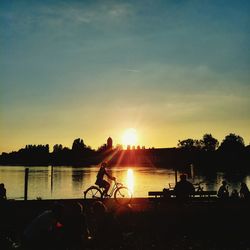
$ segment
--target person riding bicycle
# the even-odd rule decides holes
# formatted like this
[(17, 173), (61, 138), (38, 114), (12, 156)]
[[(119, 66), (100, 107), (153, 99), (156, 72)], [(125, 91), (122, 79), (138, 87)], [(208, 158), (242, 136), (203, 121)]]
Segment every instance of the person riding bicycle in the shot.
[(110, 187), (110, 183), (105, 180), (104, 179), (104, 175), (106, 175), (109, 179), (113, 180), (117, 179), (116, 178), (109, 174), (106, 169), (108, 165), (106, 162), (102, 162), (101, 165), (101, 166), (97, 174), (97, 178), (95, 184), (99, 186), (100, 188), (104, 188), (104, 196), (107, 196), (108, 191)]

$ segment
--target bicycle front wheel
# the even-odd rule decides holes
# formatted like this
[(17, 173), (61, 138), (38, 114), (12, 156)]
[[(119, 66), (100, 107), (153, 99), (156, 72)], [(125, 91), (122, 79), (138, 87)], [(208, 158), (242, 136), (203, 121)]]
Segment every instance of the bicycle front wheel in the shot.
[(89, 188), (84, 192), (84, 198), (87, 199), (101, 199), (102, 197), (102, 193), (99, 188), (93, 186)]
[(114, 196), (115, 200), (118, 204), (122, 205), (126, 205), (130, 203), (132, 198), (132, 194), (130, 190), (126, 187), (120, 187), (115, 191)]

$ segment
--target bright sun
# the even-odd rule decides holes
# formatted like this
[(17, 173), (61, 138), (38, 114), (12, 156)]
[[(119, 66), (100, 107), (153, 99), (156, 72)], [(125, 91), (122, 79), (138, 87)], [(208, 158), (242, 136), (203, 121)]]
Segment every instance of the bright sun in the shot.
[(127, 129), (124, 133), (122, 137), (122, 142), (124, 146), (129, 146), (127, 145), (134, 146), (135, 146), (137, 142), (137, 134), (135, 129), (131, 128), (129, 129)]

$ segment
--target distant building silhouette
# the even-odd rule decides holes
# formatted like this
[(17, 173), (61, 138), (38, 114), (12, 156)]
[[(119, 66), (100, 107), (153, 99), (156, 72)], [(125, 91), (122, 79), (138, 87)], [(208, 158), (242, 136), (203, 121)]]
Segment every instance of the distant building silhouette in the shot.
[(111, 137), (110, 136), (107, 140), (107, 147), (108, 149), (112, 149), (113, 147), (113, 141)]

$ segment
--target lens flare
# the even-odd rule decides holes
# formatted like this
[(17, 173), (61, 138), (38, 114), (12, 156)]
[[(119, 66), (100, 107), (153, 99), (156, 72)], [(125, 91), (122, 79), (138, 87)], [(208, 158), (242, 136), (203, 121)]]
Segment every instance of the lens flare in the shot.
[(126, 182), (127, 186), (132, 193), (134, 193), (134, 171), (132, 169), (128, 169), (127, 171), (127, 175)]

